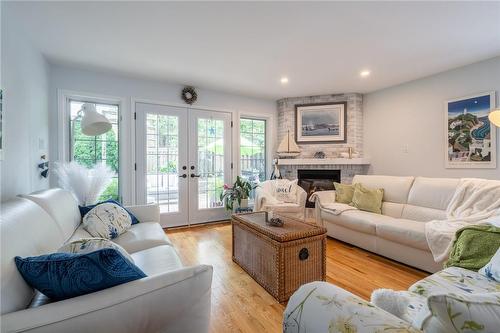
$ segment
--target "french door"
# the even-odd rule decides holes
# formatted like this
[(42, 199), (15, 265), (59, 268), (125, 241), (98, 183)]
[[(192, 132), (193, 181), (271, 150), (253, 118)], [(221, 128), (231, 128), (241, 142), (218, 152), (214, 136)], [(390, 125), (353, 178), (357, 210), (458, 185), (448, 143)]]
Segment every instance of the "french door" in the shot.
[(160, 207), (162, 226), (168, 227), (216, 221), (225, 219), (229, 216), (220, 200), (220, 194), (225, 183), (230, 183), (232, 178), (231, 169), (231, 113), (145, 103), (136, 103), (136, 190), (138, 203), (157, 203)]

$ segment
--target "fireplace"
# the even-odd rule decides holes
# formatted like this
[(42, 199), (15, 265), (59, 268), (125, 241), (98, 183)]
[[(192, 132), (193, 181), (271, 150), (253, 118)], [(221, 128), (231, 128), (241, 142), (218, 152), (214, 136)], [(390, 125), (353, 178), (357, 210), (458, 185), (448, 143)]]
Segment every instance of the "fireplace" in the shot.
[(341, 182), (341, 170), (301, 170), (297, 170), (298, 184), (300, 186), (307, 192), (306, 208), (314, 208), (315, 206), (314, 202), (309, 202), (309, 198), (311, 194), (317, 191), (334, 190), (333, 182)]

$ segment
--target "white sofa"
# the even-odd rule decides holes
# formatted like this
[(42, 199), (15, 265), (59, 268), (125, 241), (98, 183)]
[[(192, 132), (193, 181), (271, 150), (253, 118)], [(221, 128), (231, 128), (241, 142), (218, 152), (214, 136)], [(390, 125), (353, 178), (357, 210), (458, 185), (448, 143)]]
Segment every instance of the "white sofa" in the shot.
[(305, 216), (305, 205), (307, 197), (307, 194), (303, 188), (297, 185), (296, 186), (296, 201), (291, 203), (277, 202), (274, 193), (275, 189), (273, 184), (274, 180), (270, 180), (260, 183), (259, 185), (255, 190), (255, 202), (254, 211), (271, 211), (278, 214), (304, 220)]
[(445, 219), (446, 215), (446, 209), (461, 179), (441, 178), (407, 177), (368, 175), (356, 175), (352, 183), (361, 183), (367, 187), (384, 189), (384, 194), (382, 208), (382, 215), (358, 210), (350, 210), (337, 215), (325, 209), (324, 205), (335, 201), (335, 191), (329, 191), (317, 192), (319, 200), (316, 205), (316, 212), (317, 223), (324, 225), (327, 229), (329, 236), (406, 264), (431, 272), (435, 272), (442, 269), (442, 264), (435, 262), (428, 247), (425, 235), (425, 221)]
[(159, 206), (153, 205), (127, 207), (141, 222), (114, 240), (130, 253), (136, 265), (147, 274), (145, 278), (86, 295), (34, 307), (30, 307), (35, 292), (24, 280), (16, 268), (13, 258), (17, 256), (27, 257), (56, 252), (61, 245), (70, 240), (91, 236), (81, 227), (81, 218), (76, 201), (69, 192), (59, 189), (51, 189), (2, 203), (2, 213), (0, 225), (1, 241), (1, 285), (0, 322), (1, 332), (90, 332), (94, 333), (103, 332), (207, 332), (209, 328), (211, 297), (212, 266), (203, 265), (188, 267), (183, 265), (176, 251), (159, 224)]

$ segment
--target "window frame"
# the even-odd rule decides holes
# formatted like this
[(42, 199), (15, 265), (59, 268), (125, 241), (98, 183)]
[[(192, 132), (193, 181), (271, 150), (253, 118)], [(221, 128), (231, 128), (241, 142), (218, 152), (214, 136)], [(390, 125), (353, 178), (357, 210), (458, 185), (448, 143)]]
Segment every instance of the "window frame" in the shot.
[(118, 131), (118, 194), (120, 202), (124, 203), (129, 200), (124, 200), (124, 189), (129, 187), (125, 185), (126, 180), (125, 177), (126, 171), (124, 168), (126, 147), (123, 141), (125, 137), (124, 132), (124, 99), (119, 97), (109, 96), (90, 93), (86, 93), (64, 90), (58, 90), (58, 156), (57, 161), (64, 162), (70, 162), (73, 148), (71, 145), (72, 140), (71, 125), (71, 115), (70, 102), (72, 101), (114, 105), (118, 106), (118, 115), (117, 119)]

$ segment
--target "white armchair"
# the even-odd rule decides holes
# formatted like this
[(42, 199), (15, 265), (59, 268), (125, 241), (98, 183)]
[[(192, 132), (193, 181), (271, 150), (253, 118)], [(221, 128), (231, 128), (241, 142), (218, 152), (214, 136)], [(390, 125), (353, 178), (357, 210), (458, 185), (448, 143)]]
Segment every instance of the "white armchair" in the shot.
[(254, 211), (271, 211), (274, 213), (281, 215), (300, 219), (304, 221), (305, 215), (305, 206), (307, 194), (300, 186), (296, 185), (296, 198), (294, 202), (282, 202), (275, 198), (275, 187), (273, 183), (277, 180), (270, 180), (261, 183), (256, 189)]

